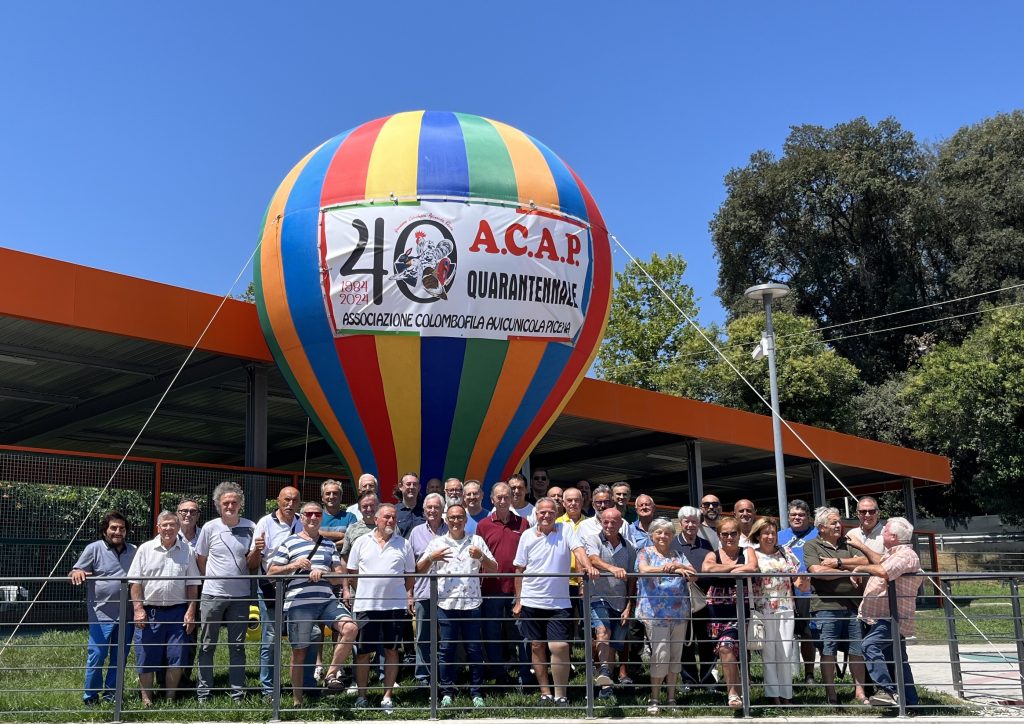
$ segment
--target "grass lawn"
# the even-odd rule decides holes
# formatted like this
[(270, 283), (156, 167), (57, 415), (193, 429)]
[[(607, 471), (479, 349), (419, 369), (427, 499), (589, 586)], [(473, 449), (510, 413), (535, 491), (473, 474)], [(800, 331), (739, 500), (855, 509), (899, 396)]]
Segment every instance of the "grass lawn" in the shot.
[[(951, 585), (952, 597), (959, 611), (954, 609), (953, 616), (960, 646), (989, 646), (984, 638), (978, 633), (978, 629), (998, 647), (1013, 646), (1016, 639), (1013, 624), (1009, 584), (989, 581), (954, 581)], [(918, 610), (915, 635), (920, 643), (946, 643), (948, 639), (948, 627), (946, 614), (941, 605), (941, 600), (935, 599), (940, 607)], [(926, 591), (933, 591), (931, 584), (926, 584)]]
[[(85, 708), (81, 702), (82, 670), (85, 658), (86, 632), (79, 628), (16, 638), (0, 660), (0, 721), (110, 721), (113, 705), (105, 704), (97, 708)], [(267, 721), (271, 706), (256, 694), (236, 705), (226, 696), (214, 696), (212, 704), (200, 706), (192, 695), (172, 704), (160, 701), (153, 709), (142, 710), (137, 690), (137, 677), (132, 666), (127, 670), (124, 721)], [(583, 666), (579, 665), (570, 690), (571, 707), (564, 709), (540, 708), (535, 694), (506, 693), (486, 696), (487, 707), (474, 710), (468, 698), (460, 697), (453, 708), (439, 711), (441, 718), (528, 718), (532, 717), (579, 719), (585, 715), (585, 686)], [(351, 710), (353, 697), (335, 693), (318, 699), (307, 697), (307, 706), (300, 711), (282, 710), (283, 720), (394, 719), (429, 719), (429, 692), (405, 681), (395, 694), (396, 710), (391, 716), (375, 710)], [(793, 715), (820, 716), (824, 714), (863, 718), (884, 716), (882, 710), (859, 706), (827, 707), (821, 686), (801, 687), (796, 691), (796, 706), (788, 709), (764, 707), (763, 690), (755, 684), (752, 691), (753, 716)], [(662, 709), (661, 718), (683, 718), (729, 714), (724, 695), (705, 691), (683, 697), (677, 710)], [(614, 706), (595, 705), (595, 716), (646, 716), (647, 690), (641, 688), (619, 695)], [(921, 691), (922, 707), (918, 713), (956, 716), (972, 711), (952, 697)], [(217, 650), (218, 686), (226, 686), (226, 646), (222, 644)], [(839, 688), (840, 702), (853, 701), (849, 674)], [(249, 665), (248, 685), (258, 686), (258, 665)], [(756, 656), (751, 675), (754, 682), (760, 681), (760, 666)], [(247, 651), (250, 663), (258, 660), (257, 644)], [(379, 691), (371, 691), (371, 703), (379, 703)], [(290, 695), (285, 691), (283, 700), (290, 704)]]

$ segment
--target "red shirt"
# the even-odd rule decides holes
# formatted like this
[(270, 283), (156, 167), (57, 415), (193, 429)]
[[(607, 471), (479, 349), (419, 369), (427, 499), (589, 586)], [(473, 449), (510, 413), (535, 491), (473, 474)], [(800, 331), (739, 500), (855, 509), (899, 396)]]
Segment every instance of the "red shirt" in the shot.
[[(476, 533), (483, 538), (497, 563), (499, 573), (515, 573), (513, 562), (522, 532), (528, 529), (529, 525), (526, 520), (510, 510), (508, 521), (504, 523), (499, 520), (493, 512), (478, 523)], [(487, 577), (482, 579), (482, 595), (515, 595), (514, 579), (510, 577)]]

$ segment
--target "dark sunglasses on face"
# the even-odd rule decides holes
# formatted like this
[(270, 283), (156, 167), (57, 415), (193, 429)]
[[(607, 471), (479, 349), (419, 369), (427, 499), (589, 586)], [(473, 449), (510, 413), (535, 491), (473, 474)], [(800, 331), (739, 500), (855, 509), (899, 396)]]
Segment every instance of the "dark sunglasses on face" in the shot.
[(303, 512), (301, 516), (311, 519), (322, 518), (323, 514), (322, 512), (314, 511), (312, 512)]
[(709, 507), (716, 508), (721, 507), (721, 503), (719, 502), (702, 502), (701, 505), (703, 507)]
[(858, 514), (867, 515), (873, 515), (877, 514), (878, 510), (876, 509), (870, 509), (868, 510), (858, 510), (857, 512)]

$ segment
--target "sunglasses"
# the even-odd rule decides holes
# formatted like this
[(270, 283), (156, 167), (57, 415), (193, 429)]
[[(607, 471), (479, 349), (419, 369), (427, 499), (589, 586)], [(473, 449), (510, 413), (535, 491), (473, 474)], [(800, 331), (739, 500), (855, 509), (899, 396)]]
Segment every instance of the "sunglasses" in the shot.
[(870, 509), (868, 510), (857, 510), (858, 515), (874, 515), (878, 513), (878, 509)]
[(706, 508), (710, 507), (711, 508), (721, 508), (721, 502), (701, 502), (701, 506)]
[(176, 512), (181, 515), (198, 515), (200, 511), (197, 509), (180, 509)]
[(313, 519), (320, 518), (324, 517), (322, 512), (313, 511), (315, 512), (303, 512), (301, 515), (306, 518)]
[(729, 532), (719, 532), (719, 537), (724, 538), (730, 538), (737, 537), (740, 535), (738, 531), (733, 531)]

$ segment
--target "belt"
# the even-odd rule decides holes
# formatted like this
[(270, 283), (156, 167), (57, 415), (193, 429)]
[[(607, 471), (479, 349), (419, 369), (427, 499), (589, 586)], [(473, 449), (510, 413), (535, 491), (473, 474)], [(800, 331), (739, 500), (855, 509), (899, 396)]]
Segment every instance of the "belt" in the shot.
[(165, 610), (176, 609), (187, 604), (181, 603), (182, 604), (166, 605), (163, 606), (147, 604), (143, 607), (150, 609), (161, 610)]

